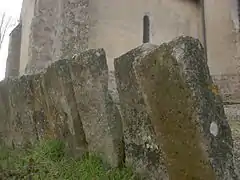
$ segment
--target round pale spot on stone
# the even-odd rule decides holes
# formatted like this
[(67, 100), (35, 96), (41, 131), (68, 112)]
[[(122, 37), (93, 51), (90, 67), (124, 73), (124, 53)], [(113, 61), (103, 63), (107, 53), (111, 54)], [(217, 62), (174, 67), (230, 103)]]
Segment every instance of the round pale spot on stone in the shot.
[(215, 136), (217, 136), (218, 132), (218, 126), (216, 122), (212, 122), (210, 125), (210, 133)]
[(98, 58), (101, 54), (98, 52), (96, 52), (96, 56), (97, 54)]

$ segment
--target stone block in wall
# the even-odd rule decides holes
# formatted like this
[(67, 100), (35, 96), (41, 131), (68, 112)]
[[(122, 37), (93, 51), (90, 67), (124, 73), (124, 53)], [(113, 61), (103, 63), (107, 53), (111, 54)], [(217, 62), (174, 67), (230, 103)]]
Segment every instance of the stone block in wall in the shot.
[(219, 90), (220, 93), (222, 97), (225, 104), (240, 104), (240, 75), (236, 74), (226, 74), (222, 75), (214, 75), (212, 76), (214, 83), (218, 86)]
[[(149, 174), (148, 179), (166, 179), (177, 180), (194, 179), (237, 180), (238, 178), (234, 169), (233, 158), (233, 143), (230, 128), (225, 116), (222, 102), (220, 97), (213, 89), (214, 86), (209, 71), (202, 46), (199, 41), (189, 37), (181, 37), (152, 50), (143, 52), (140, 46), (115, 60), (115, 65), (117, 84), (120, 100), (120, 105), (123, 116), (123, 124), (126, 154), (126, 162), (133, 165), (140, 172), (144, 172)], [(157, 166), (160, 170), (153, 174), (150, 170)]]
[(20, 59), (21, 41), (22, 24), (21, 26), (20, 22), (12, 31), (9, 36), (10, 36), (9, 40), (8, 55), (6, 63), (6, 66), (5, 77), (15, 77), (19, 75)]
[(230, 125), (232, 132), (233, 139), (234, 145), (234, 156), (237, 169), (240, 169), (240, 105), (238, 104), (234, 104), (236, 105), (225, 105), (225, 111), (227, 118), (228, 116), (228, 121)]

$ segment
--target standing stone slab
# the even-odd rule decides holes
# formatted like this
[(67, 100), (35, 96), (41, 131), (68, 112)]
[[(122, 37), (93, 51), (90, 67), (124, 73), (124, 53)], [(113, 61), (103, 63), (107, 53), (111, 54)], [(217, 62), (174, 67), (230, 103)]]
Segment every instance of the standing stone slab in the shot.
[(73, 85), (71, 77), (71, 73), (69, 70), (68, 64), (71, 64), (71, 62), (64, 60), (60, 60), (50, 65), (44, 74), (44, 85), (46, 93), (44, 98), (47, 99), (47, 103), (49, 110), (50, 115), (49, 119), (53, 121), (55, 131), (58, 137), (64, 140), (72, 148), (70, 148), (76, 155), (80, 155), (87, 150), (87, 145), (80, 116), (77, 107), (74, 90), (73, 89)]
[(35, 122), (36, 126), (36, 132), (40, 140), (47, 138), (52, 138), (54, 135), (53, 136), (51, 132), (53, 128), (52, 128), (50, 120), (48, 117), (49, 111), (49, 109), (47, 105), (47, 99), (45, 98), (45, 94), (46, 94), (43, 82), (44, 76), (42, 73), (38, 73), (40, 74), (33, 75), (33, 79), (32, 83), (33, 93), (34, 98), (33, 99), (33, 110), (34, 108), (33, 117), (33, 121)]
[(157, 46), (149, 44), (145, 44), (132, 50), (118, 58), (116, 58), (114, 62), (115, 68), (115, 73), (117, 88), (119, 94), (120, 106), (122, 118), (124, 133), (126, 164), (133, 167), (136, 171), (147, 177), (147, 179), (158, 180), (163, 180), (168, 179), (168, 175), (166, 173), (166, 168), (164, 164), (164, 156), (158, 146), (156, 142), (156, 135), (152, 126), (149, 114), (147, 111), (145, 102), (137, 80), (133, 70), (133, 63), (137, 57), (142, 55), (148, 53)]
[(108, 91), (108, 69), (104, 49), (98, 49), (96, 50), (89, 50), (75, 56), (73, 60), (69, 64), (69, 69), (71, 73), (71, 77), (72, 79), (74, 92), (78, 109), (86, 136), (88, 147), (90, 151), (98, 153), (113, 166), (117, 166), (122, 164), (123, 158), (123, 136), (122, 131), (121, 118), (119, 113)]
[(220, 180), (238, 180), (234, 170), (232, 149), (233, 144), (231, 135), (231, 131), (226, 119), (221, 99), (212, 82), (206, 60), (204, 57), (204, 51), (199, 41), (189, 37), (181, 37), (167, 44), (163, 44), (158, 48), (144, 56), (139, 57), (134, 63), (134, 74), (139, 84), (150, 116), (151, 121), (157, 135), (157, 141), (166, 155), (165, 161), (167, 166), (167, 171), (171, 180), (199, 179)]
[(37, 135), (35, 129), (35, 124), (33, 118), (33, 104), (32, 81), (32, 77), (30, 76), (23, 76), (20, 78), (11, 78), (7, 79), (4, 81), (5, 85), (3, 86), (7, 87), (8, 91), (8, 97), (9, 103), (5, 104), (6, 105), (7, 105), (8, 112), (7, 123), (7, 129), (9, 130), (8, 135), (8, 141), (11, 139), (13, 145), (23, 145), (26, 143), (32, 143), (36, 141), (37, 139)]
[(36, 130), (40, 139), (61, 139), (67, 144), (69, 148), (75, 155), (80, 156), (87, 151), (87, 144), (85, 138), (85, 136), (76, 104), (75, 95), (73, 91), (72, 81), (70, 75), (68, 65), (69, 61), (65, 60), (59, 60), (51, 65), (39, 74), (33, 75), (34, 81), (33, 80), (34, 98), (34, 113), (33, 117), (36, 124)]
[(62, 46), (60, 50), (61, 52), (60, 51), (61, 58), (71, 58), (72, 56), (80, 51), (85, 51), (88, 47), (89, 24), (90, 17), (89, 14), (89, 4), (90, 0), (65, 0), (60, 3), (62, 3), (61, 18), (62, 22), (61, 23), (61, 27), (62, 31), (58, 38), (61, 39)]
[(2, 143), (7, 145), (10, 146), (12, 145), (12, 142), (10, 138), (9, 137), (10, 133), (9, 122), (9, 110), (10, 106), (9, 91), (8, 84), (6, 83), (7, 79), (6, 77), (5, 80), (1, 81), (0, 84), (0, 119), (0, 141), (1, 145)]

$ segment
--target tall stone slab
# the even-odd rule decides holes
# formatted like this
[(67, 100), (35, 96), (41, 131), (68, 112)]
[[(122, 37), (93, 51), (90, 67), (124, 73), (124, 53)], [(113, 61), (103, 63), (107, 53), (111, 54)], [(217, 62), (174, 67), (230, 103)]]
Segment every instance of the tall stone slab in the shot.
[(72, 151), (74, 155), (80, 156), (87, 151), (87, 145), (83, 128), (81, 121), (80, 116), (77, 109), (76, 102), (73, 90), (71, 78), (68, 66), (68, 62), (65, 60), (60, 60), (54, 63), (42, 72), (34, 76), (34, 80), (32, 86), (34, 90), (34, 118), (39, 139), (53, 138), (57, 138), (63, 140)]
[(140, 87), (133, 70), (133, 63), (137, 57), (143, 54), (147, 54), (157, 46), (150, 44), (145, 44), (132, 50), (125, 54), (115, 59), (115, 75), (119, 97), (120, 110), (122, 117), (123, 128), (124, 132), (125, 152), (126, 160), (125, 158), (126, 165), (133, 166), (135, 170), (150, 179), (155, 180), (164, 180), (169, 178), (166, 172), (166, 167), (163, 152), (158, 146), (155, 132), (154, 131), (149, 114), (147, 111), (146, 107)]
[(19, 75), (20, 58), (21, 42), (22, 25), (20, 22), (12, 31), (9, 36), (10, 36), (9, 43), (8, 51), (8, 55), (6, 63), (6, 68), (5, 77), (15, 77)]
[[(123, 116), (126, 144), (136, 144), (136, 136), (143, 141), (142, 135), (147, 129), (143, 129), (140, 123), (148, 122), (142, 118), (148, 116), (149, 126), (153, 127), (153, 136), (156, 141), (156, 145), (162, 154), (154, 158), (159, 164), (163, 164), (164, 171), (151, 179), (166, 179), (177, 180), (194, 179), (229, 180), (237, 180), (238, 178), (235, 171), (233, 161), (233, 145), (231, 131), (225, 116), (221, 99), (212, 82), (202, 46), (199, 41), (189, 37), (181, 37), (150, 51), (139, 51), (139, 47), (131, 51), (119, 58), (115, 60), (115, 64), (117, 84), (120, 97), (121, 111), (125, 112), (125, 116)], [(141, 160), (136, 152), (131, 154), (139, 161)], [(139, 113), (140, 105), (145, 112), (145, 115)], [(131, 107), (135, 108), (135, 114), (127, 109)], [(135, 89), (131, 88), (130, 82), (137, 85)], [(129, 134), (129, 130), (134, 131), (136, 135)], [(125, 107), (127, 101), (131, 106)], [(138, 166), (136, 167), (145, 170), (144, 167)], [(127, 149), (126, 155), (131, 151)], [(129, 68), (123, 69), (124, 66)], [(122, 80), (124, 76), (125, 81)]]
[(106, 57), (105, 53), (103, 49), (91, 49), (84, 52), (78, 55), (73, 59), (72, 63), (69, 63), (69, 67), (71, 74), (73, 88), (76, 100), (76, 102), (79, 114), (80, 114), (83, 127), (85, 133), (89, 151), (94, 152), (101, 155), (107, 162), (113, 166), (121, 166), (123, 162), (124, 158), (123, 145), (123, 139), (121, 119), (119, 112), (112, 99), (108, 91), (108, 70)]
[[(31, 85), (32, 83), (32, 76), (23, 76), (20, 78), (7, 78), (1, 82), (0, 89), (2, 103), (1, 101), (1, 123), (4, 123), (4, 128), (2, 132), (4, 135), (3, 140), (6, 144), (15, 146), (19, 146), (30, 143), (34, 143), (38, 139), (35, 124), (33, 118), (34, 109), (33, 108), (33, 94)], [(7, 112), (3, 113), (3, 111), (4, 110)]]

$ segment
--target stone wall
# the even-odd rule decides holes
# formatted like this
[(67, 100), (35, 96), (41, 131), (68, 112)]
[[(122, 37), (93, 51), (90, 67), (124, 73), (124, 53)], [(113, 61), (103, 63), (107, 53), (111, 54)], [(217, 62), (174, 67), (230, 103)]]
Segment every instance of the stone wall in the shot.
[(21, 42), (22, 26), (20, 22), (12, 31), (9, 36), (10, 36), (9, 43), (8, 51), (8, 55), (6, 63), (6, 68), (5, 77), (14, 76), (18, 76), (19, 74), (20, 58)]
[[(205, 10), (206, 36), (207, 42), (208, 64), (212, 75), (216, 75), (235, 74), (239, 72), (239, 57), (240, 53), (239, 48), (239, 31), (238, 23), (233, 23), (238, 21), (238, 12), (236, 4), (232, 2), (238, 0), (229, 0), (225, 1), (213, 0), (204, 1), (205, 5)], [(236, 17), (233, 15), (236, 14)]]
[[(79, 51), (89, 48), (105, 48), (107, 55), (110, 69), (113, 70), (113, 59), (130, 49), (135, 47), (142, 43), (143, 31), (143, 16), (148, 15), (150, 19), (150, 39), (151, 43), (158, 44), (169, 41), (178, 36), (183, 35), (188, 35), (200, 39), (202, 43), (204, 39), (203, 35), (201, 3), (196, 1), (168, 0), (154, 0), (148, 3), (142, 0), (134, 0), (130, 2), (125, 0), (120, 1), (102, 0), (97, 1), (89, 0), (66, 0), (62, 1), (46, 0), (24, 0), (22, 10), (21, 16), (23, 23), (23, 33), (21, 54), (20, 63), (20, 75), (24, 72), (27, 63), (37, 64), (40, 68), (48, 62), (61, 58), (65, 58), (66, 54), (70, 56)], [(238, 71), (239, 41), (237, 30), (236, 9), (234, 5), (235, 0), (218, 3), (214, 0), (206, 1), (204, 6), (205, 14), (205, 21), (206, 25), (208, 64), (212, 75), (227, 74), (233, 74)], [(222, 11), (220, 16), (219, 11)]]
[(218, 75), (212, 76), (214, 81), (218, 87), (219, 89), (224, 102), (227, 104), (240, 104), (240, 75), (236, 74), (227, 74), (225, 75)]
[[(35, 4), (34, 9), (33, 17), (31, 23), (29, 37), (29, 41), (28, 62), (25, 71), (28, 73), (39, 70), (43, 68), (55, 59), (54, 56), (54, 41), (59, 37), (56, 37), (57, 32), (59, 27), (57, 23), (58, 23), (58, 19), (60, 19), (60, 15), (61, 7), (60, 1), (49, 0), (45, 1), (40, 0), (36, 0)], [(58, 45), (58, 49), (62, 46), (60, 45), (62, 44)]]
[(68, 0), (60, 1), (48, 0), (44, 1), (40, 0), (24, 0), (22, 10), (21, 17), (23, 21), (23, 38), (20, 62), (20, 74), (24, 73), (26, 65), (28, 64), (27, 70), (31, 69), (30, 67), (34, 66), (38, 69), (40, 69), (50, 62), (60, 58), (65, 58), (67, 53), (69, 57), (80, 51), (90, 48), (104, 48), (107, 52), (110, 70), (113, 70), (113, 59), (130, 49), (135, 47), (142, 43), (143, 29), (143, 16), (147, 14), (150, 18), (150, 39), (152, 43), (159, 44), (169, 41), (178, 36), (183, 35), (189, 35), (203, 40), (202, 33), (200, 7), (196, 2), (170, 0), (160, 1), (155, 0), (146, 4), (144, 0), (139, 1), (135, 0), (130, 2), (125, 0), (123, 1), (117, 1), (103, 0), (99, 1), (81, 0)]

